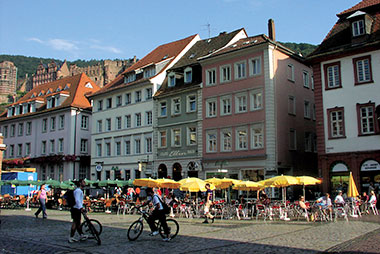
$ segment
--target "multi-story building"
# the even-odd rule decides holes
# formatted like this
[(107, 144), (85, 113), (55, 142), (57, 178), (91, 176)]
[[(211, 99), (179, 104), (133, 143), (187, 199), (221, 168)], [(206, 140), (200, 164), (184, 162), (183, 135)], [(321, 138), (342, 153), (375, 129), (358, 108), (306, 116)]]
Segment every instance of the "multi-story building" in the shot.
[(114, 80), (89, 98), (93, 101), (92, 138), (91, 165), (92, 175), (97, 174), (98, 179), (131, 179), (152, 175), (153, 129), (153, 95), (161, 85), (165, 78), (167, 69), (173, 66), (199, 39), (199, 35), (193, 35), (181, 40), (162, 45), (158, 47), (125, 71)]
[(120, 74), (136, 62), (136, 56), (132, 59), (126, 60), (104, 60), (95, 65), (91, 66), (83, 67), (79, 67), (75, 65), (70, 65), (69, 69), (71, 75), (75, 75), (80, 73), (84, 73), (94, 81), (99, 87), (103, 87), (105, 85), (109, 83), (113, 80)]
[(85, 96), (100, 89), (95, 83), (84, 74), (79, 74), (37, 86), (16, 102), (7, 106), (7, 110), (0, 117), (0, 127), (7, 149), (4, 153), (4, 157), (10, 164), (11, 160), (27, 163), (23, 166), (36, 168), (40, 180), (52, 179), (61, 180), (90, 177), (91, 121), (91, 105)]
[(316, 175), (315, 122), (313, 85), (311, 68), (304, 64), (304, 59), (279, 43), (275, 39), (274, 22), (269, 19), (269, 37), (264, 34), (242, 39), (201, 59), (203, 75), (202, 101), (203, 127), (203, 166), (206, 178), (214, 176), (226, 176), (239, 179), (247, 179), (256, 181), (279, 174), (300, 175)]
[(202, 168), (202, 95), (201, 91), (202, 81), (202, 69), (198, 59), (206, 56), (227, 46), (247, 36), (244, 28), (230, 33), (221, 33), (219, 36), (199, 41), (170, 69), (167, 72), (167, 77), (163, 84), (154, 96), (154, 113), (156, 121), (154, 127), (154, 163), (153, 167), (159, 178), (170, 176), (174, 179), (178, 180), (184, 177), (196, 177), (201, 176)]
[(12, 62), (8, 61), (4, 61), (0, 63), (0, 103), (8, 103), (9, 101), (9, 96), (13, 96), (16, 94), (17, 74), (17, 67)]
[(318, 147), (318, 167), (324, 180), (323, 185), (324, 191), (334, 191), (347, 187), (349, 172), (351, 172), (360, 191), (367, 191), (370, 181), (379, 186), (380, 180), (380, 134), (379, 130), (380, 104), (380, 75), (378, 71), (380, 67), (380, 0), (363, 0), (356, 5), (338, 14), (339, 19), (317, 49), (309, 56), (309, 60), (313, 67), (315, 86)]
[(70, 72), (68, 68), (66, 60), (60, 65), (53, 61), (50, 63), (46, 65), (41, 62), (37, 68), (36, 73), (33, 74), (32, 77), (31, 87), (27, 87), (27, 91), (29, 91), (39, 85), (57, 80), (61, 78), (66, 77), (70, 75)]

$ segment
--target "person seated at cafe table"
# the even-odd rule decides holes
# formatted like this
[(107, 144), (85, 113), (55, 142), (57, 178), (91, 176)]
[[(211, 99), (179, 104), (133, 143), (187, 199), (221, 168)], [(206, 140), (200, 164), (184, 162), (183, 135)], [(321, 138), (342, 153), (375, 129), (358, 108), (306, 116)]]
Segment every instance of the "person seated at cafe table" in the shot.
[(326, 210), (329, 212), (329, 216), (331, 220), (332, 214), (332, 203), (329, 192), (324, 195), (326, 196), (323, 196), (317, 199), (316, 201), (316, 205), (320, 207), (321, 209)]
[(334, 202), (337, 206), (344, 206), (345, 202), (343, 197), (342, 194), (343, 194), (342, 190), (339, 190), (338, 193), (339, 194), (335, 197)]

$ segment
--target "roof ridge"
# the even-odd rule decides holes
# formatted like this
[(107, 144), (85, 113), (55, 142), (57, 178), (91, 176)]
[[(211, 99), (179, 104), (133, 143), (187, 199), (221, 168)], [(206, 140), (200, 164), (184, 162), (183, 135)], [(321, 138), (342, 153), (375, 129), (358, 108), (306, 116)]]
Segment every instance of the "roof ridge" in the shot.
[(376, 5), (380, 4), (380, 0), (362, 0), (362, 1), (358, 3), (350, 8), (343, 11), (337, 14), (338, 18), (339, 17), (346, 14), (354, 12), (358, 10), (359, 10)]

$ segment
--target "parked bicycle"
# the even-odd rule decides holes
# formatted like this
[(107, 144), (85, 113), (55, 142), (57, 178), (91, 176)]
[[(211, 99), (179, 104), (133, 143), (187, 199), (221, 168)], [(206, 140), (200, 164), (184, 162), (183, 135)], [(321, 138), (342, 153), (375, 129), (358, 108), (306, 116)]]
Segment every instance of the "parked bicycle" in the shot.
[(89, 236), (89, 239), (94, 239), (96, 240), (98, 245), (101, 245), (101, 242), (100, 235), (102, 231), (102, 226), (99, 221), (98, 221), (94, 219), (89, 219), (89, 218), (86, 211), (82, 211), (82, 214), (84, 218), (84, 222), (81, 225), (83, 233), (85, 233), (92, 236)]
[[(144, 210), (140, 207), (132, 207), (137, 210), (137, 212), (142, 215), (139, 219), (132, 223), (128, 230), (128, 234), (127, 235), (129, 240), (132, 241), (136, 240), (140, 236), (143, 231), (143, 220), (147, 221), (150, 215), (147, 211)], [(169, 230), (170, 237), (171, 239), (175, 238), (179, 231), (179, 225), (177, 221), (171, 218), (166, 220)], [(163, 228), (160, 222), (155, 222), (159, 232), (162, 238), (166, 238), (167, 236), (165, 233)]]

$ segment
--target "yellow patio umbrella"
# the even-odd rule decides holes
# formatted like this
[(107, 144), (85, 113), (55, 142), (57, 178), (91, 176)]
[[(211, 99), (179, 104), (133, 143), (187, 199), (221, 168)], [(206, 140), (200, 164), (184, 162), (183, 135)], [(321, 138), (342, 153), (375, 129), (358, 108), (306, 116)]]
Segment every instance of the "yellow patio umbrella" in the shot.
[(359, 194), (355, 183), (352, 175), (352, 171), (351, 173), (350, 171), (349, 184), (347, 192), (347, 197), (357, 197)]
[[(198, 178), (192, 178), (191, 180), (187, 180), (186, 183), (182, 184), (179, 190), (193, 192), (197, 192), (202, 191), (202, 192), (206, 191), (205, 184), (208, 183)], [(210, 189), (214, 191), (215, 187), (213, 184), (210, 184)]]
[(196, 181), (196, 179), (202, 180), (201, 179), (194, 177), (187, 177), (189, 178), (185, 178), (178, 181), (181, 185), (182, 184), (189, 182)]
[(156, 182), (158, 182), (158, 187), (165, 188), (178, 189), (181, 185), (180, 183), (174, 180), (170, 179), (163, 178), (161, 179), (157, 179)]
[(153, 187), (159, 187), (158, 184), (158, 183), (155, 179), (147, 178), (141, 178), (139, 179), (135, 179), (133, 182), (134, 185), (136, 186)]
[(302, 185), (303, 185), (303, 195), (306, 199), (305, 194), (305, 186), (309, 185), (313, 185), (322, 183), (322, 180), (309, 176), (299, 176), (295, 178), (297, 178), (299, 183), (297, 184)]
[(263, 185), (257, 182), (249, 181), (243, 181), (239, 183), (238, 183), (233, 186), (233, 189), (237, 190), (248, 191), (255, 191), (260, 190), (266, 187), (263, 186)]
[(279, 176), (277, 176), (264, 180), (266, 186), (269, 185), (277, 187), (286, 187), (292, 185), (297, 185), (299, 182), (297, 178), (293, 176), (283, 175)]
[(234, 184), (236, 184), (242, 182), (242, 180), (233, 179), (229, 178), (224, 178), (220, 180), (224, 183), (227, 183), (232, 184), (230, 186)]
[(213, 177), (213, 178), (206, 179), (205, 182), (207, 182), (214, 185), (217, 189), (224, 189), (228, 188), (233, 184), (227, 181), (223, 181), (222, 179)]

